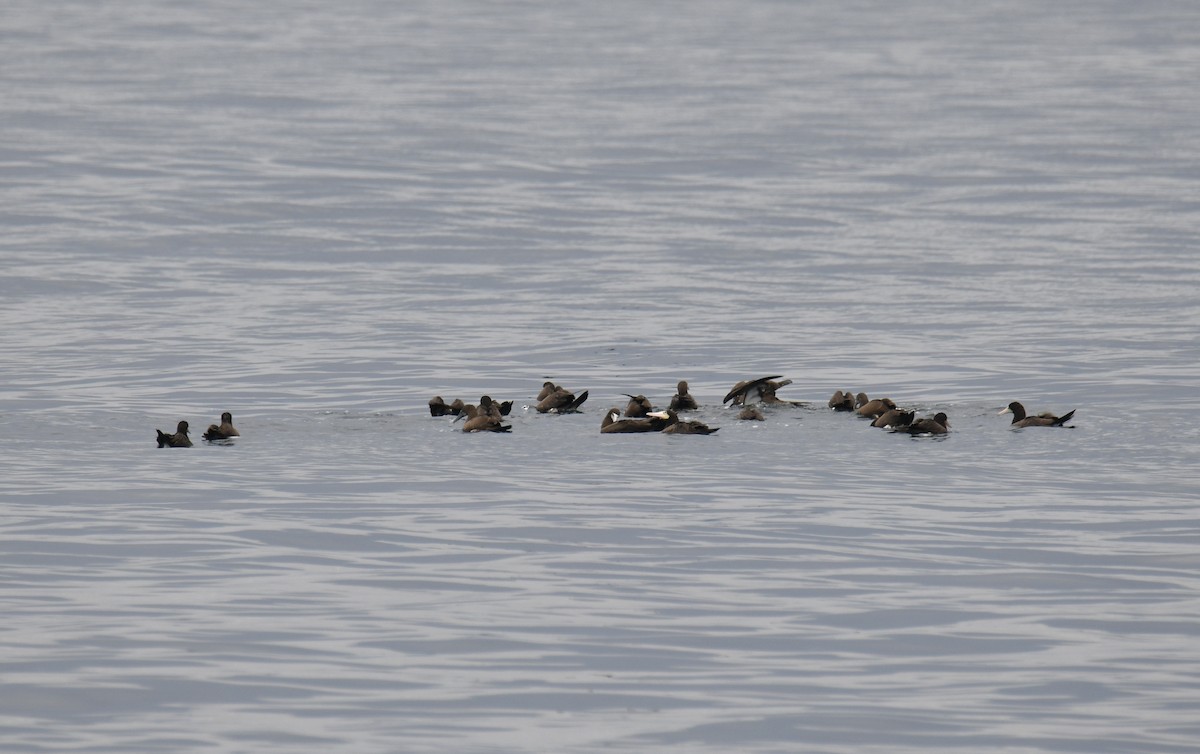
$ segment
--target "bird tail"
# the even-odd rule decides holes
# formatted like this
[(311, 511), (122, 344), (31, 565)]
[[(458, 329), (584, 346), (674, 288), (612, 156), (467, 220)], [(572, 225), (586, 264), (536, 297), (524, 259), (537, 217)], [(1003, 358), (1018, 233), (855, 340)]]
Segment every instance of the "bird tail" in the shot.
[(1052, 426), (1065, 426), (1065, 423), (1073, 417), (1075, 410), (1072, 410), (1055, 421)]

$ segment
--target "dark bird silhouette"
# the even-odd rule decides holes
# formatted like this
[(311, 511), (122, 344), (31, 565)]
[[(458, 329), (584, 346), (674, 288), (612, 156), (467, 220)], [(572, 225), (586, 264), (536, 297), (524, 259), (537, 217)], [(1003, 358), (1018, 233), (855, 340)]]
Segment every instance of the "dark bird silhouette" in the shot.
[(625, 410), (625, 416), (631, 418), (639, 418), (647, 416), (654, 409), (650, 401), (643, 395), (637, 395), (623, 394), (630, 398)]
[(927, 417), (915, 420), (906, 425), (893, 427), (892, 432), (905, 433), (913, 435), (929, 434), (938, 435), (947, 433), (949, 428), (948, 418), (945, 413), (940, 412), (931, 418)]
[(482, 395), (478, 407), (478, 413), (481, 415), (487, 415), (499, 420), (505, 413), (501, 404), (496, 402), (488, 395)]
[(665, 423), (662, 419), (652, 418), (618, 419), (621, 413), (619, 408), (614, 407), (607, 411), (601, 423), (601, 433), (632, 433), (655, 432), (661, 431), (665, 427)]
[(436, 417), (450, 415), (460, 415), (464, 402), (460, 399), (456, 399), (450, 404), (445, 403), (441, 396), (436, 396), (428, 401), (431, 416)]
[(857, 415), (861, 417), (877, 418), (888, 411), (896, 408), (896, 404), (889, 398), (869, 400), (856, 410)]
[(873, 420), (871, 427), (899, 429), (912, 423), (915, 417), (915, 412), (895, 408), (887, 411)]
[(666, 425), (660, 431), (670, 434), (697, 434), (706, 435), (716, 433), (720, 428), (712, 428), (702, 422), (693, 420), (680, 420), (676, 412), (669, 410), (651, 413), (648, 417), (664, 420)]
[(501, 420), (498, 405), (493, 403), (487, 395), (482, 397), (487, 400), (485, 407), (483, 399), (479, 407), (469, 404), (464, 406), (459, 418), (465, 420), (462, 431), (466, 433), (485, 432), (511, 432), (511, 425), (504, 425)]
[(833, 394), (828, 403), (828, 407), (835, 411), (843, 411), (848, 412), (855, 410), (855, 399), (853, 394), (849, 391), (844, 391), (838, 390)]
[[(561, 387), (553, 385), (553, 383), (546, 383), (539, 395), (538, 403), (534, 408), (540, 413), (573, 413), (578, 411), (580, 406), (587, 400), (588, 394), (586, 390), (577, 395)], [(547, 392), (547, 386), (553, 388)]]
[(744, 405), (756, 403), (797, 405), (800, 401), (789, 401), (778, 398), (776, 394), (777, 390), (791, 383), (790, 378), (775, 382), (782, 375), (775, 375), (737, 383), (723, 398), (722, 403), (728, 403), (732, 401), (732, 405)]
[(1075, 409), (1060, 417), (1048, 412), (1043, 412), (1036, 416), (1027, 416), (1026, 411), (1022, 404), (1018, 402), (1012, 402), (1006, 408), (999, 412), (999, 416), (1008, 413), (1013, 413), (1013, 419), (1011, 423), (1012, 428), (1034, 427), (1039, 426), (1053, 427), (1068, 426), (1064, 423), (1073, 417)]
[(187, 421), (179, 421), (176, 433), (169, 435), (160, 430), (156, 429), (158, 447), (192, 447), (193, 444), (188, 436), (189, 425)]
[(689, 392), (689, 387), (687, 381), (680, 380), (677, 385), (677, 392), (672, 398), (669, 407), (671, 410), (680, 411), (697, 410), (698, 406), (697, 402)]
[(535, 399), (539, 402), (545, 399), (552, 393), (561, 389), (561, 388), (551, 381), (547, 381), (543, 383), (542, 388)]
[(211, 424), (203, 434), (203, 438), (208, 441), (224, 440), (234, 437), (240, 436), (239, 431), (232, 425), (232, 417), (230, 412), (223, 412), (221, 415), (221, 425)]

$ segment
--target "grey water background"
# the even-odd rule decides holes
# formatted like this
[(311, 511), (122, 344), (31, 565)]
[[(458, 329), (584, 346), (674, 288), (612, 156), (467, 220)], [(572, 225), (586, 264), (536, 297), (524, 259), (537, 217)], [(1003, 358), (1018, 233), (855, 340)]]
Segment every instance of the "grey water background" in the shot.
[[(200, 2), (8, 3), (0, 17), (0, 746), (5, 752), (928, 752), (1196, 752), (1200, 736), (1200, 498), (1198, 494), (1200, 7), (1192, 3), (376, 2), (248, 4)], [(714, 437), (600, 436), (601, 412), (637, 392), (664, 404), (678, 379), (689, 379)], [(892, 435), (822, 407), (833, 390), (851, 388), (951, 417), (952, 434), (936, 439)], [(424, 409), (431, 395), (474, 400), (483, 393), (517, 402), (511, 435), (466, 435)], [(742, 424), (719, 401), (734, 381), (772, 373), (793, 379), (780, 395), (811, 402)], [(525, 409), (545, 378), (591, 392), (583, 414), (547, 417)], [(1078, 409), (1073, 429), (1012, 431), (996, 412), (1013, 399), (1034, 411)], [(197, 448), (157, 451), (153, 431), (188, 419)], [(225, 447), (198, 438), (227, 409), (244, 436)]]

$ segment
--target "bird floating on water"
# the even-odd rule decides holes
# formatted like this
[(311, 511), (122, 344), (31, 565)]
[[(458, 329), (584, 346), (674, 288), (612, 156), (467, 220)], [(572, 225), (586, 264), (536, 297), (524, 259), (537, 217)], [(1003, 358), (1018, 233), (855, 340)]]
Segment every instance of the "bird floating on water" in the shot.
[(620, 419), (621, 413), (620, 408), (612, 407), (605, 415), (602, 420), (600, 430), (603, 434), (624, 433), (635, 433), (660, 432), (665, 426), (665, 422), (661, 419), (656, 417)]
[(800, 405), (800, 401), (791, 401), (778, 398), (776, 394), (777, 390), (791, 383), (792, 379), (785, 379), (777, 381), (783, 375), (774, 375), (747, 381), (740, 381), (724, 396), (722, 403), (731, 403), (735, 406), (746, 405), (757, 403), (795, 405)]
[(718, 431), (719, 427), (713, 428), (702, 422), (694, 420), (681, 420), (675, 411), (669, 409), (665, 411), (651, 412), (648, 416), (666, 421), (666, 426), (660, 431), (670, 434), (696, 434), (705, 435), (712, 434)]
[(222, 412), (220, 425), (211, 424), (202, 435), (205, 440), (210, 442), (229, 439), (240, 436), (240, 432), (232, 425), (232, 416), (230, 412)]
[(677, 391), (670, 401), (669, 408), (676, 411), (683, 411), (696, 410), (698, 405), (695, 399), (689, 392), (689, 387), (687, 381), (680, 380), (677, 385)]
[(192, 447), (193, 444), (188, 436), (189, 427), (188, 422), (182, 420), (178, 422), (176, 433), (169, 435), (160, 430), (156, 429), (158, 447)]
[(1064, 423), (1073, 417), (1075, 409), (1060, 417), (1048, 412), (1043, 412), (1035, 416), (1027, 416), (1026, 411), (1022, 404), (1014, 401), (1001, 411), (998, 415), (1013, 413), (1013, 419), (1010, 426), (1015, 429), (1029, 427), (1057, 427), (1068, 426)]
[(536, 411), (540, 413), (557, 413), (561, 414), (579, 412), (579, 407), (588, 399), (588, 390), (577, 395), (551, 382), (547, 381), (538, 395), (538, 402), (535, 407)]

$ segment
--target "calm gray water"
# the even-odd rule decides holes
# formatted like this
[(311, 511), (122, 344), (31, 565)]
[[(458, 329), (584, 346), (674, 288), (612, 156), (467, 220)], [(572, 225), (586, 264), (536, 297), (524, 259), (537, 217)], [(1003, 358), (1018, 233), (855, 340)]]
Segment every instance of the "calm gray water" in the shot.
[[(745, 3), (199, 2), (9, 3), (0, 18), (0, 741), (4, 752), (825, 752), (1195, 752), (1200, 738), (1200, 254), (1200, 7), (1192, 3)], [(714, 437), (600, 436), (601, 413), (636, 392), (665, 404), (677, 379), (689, 379)], [(892, 435), (822, 407), (832, 391), (849, 387), (950, 417), (953, 433), (939, 439)], [(431, 395), (475, 400), (483, 393), (517, 402), (511, 435), (465, 435), (424, 408)], [(781, 396), (812, 402), (742, 424), (719, 400), (735, 381), (773, 373), (793, 379)], [(545, 378), (591, 394), (582, 414), (550, 417), (525, 409)], [(1015, 399), (1035, 411), (1077, 409), (1073, 429), (1012, 431), (996, 411)], [(243, 435), (228, 447), (199, 442), (199, 432), (228, 409)], [(153, 429), (190, 421), (195, 449), (156, 450)]]

